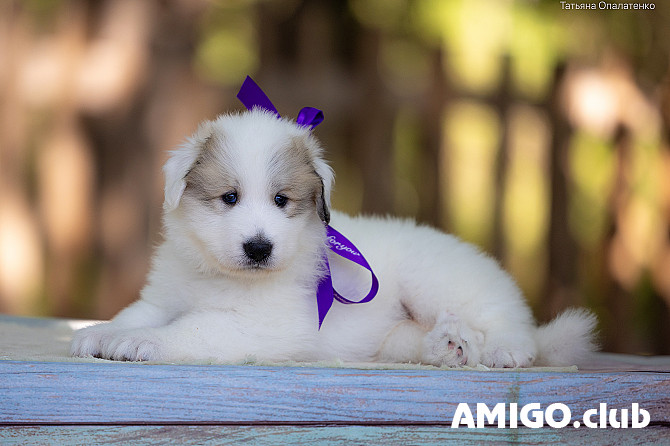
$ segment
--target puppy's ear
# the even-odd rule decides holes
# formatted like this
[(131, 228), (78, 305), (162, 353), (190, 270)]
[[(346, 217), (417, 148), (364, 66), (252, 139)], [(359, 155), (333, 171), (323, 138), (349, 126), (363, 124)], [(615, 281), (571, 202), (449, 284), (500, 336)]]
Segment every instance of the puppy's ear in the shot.
[(206, 121), (200, 125), (197, 131), (182, 144), (170, 153), (170, 156), (163, 168), (165, 179), (164, 201), (163, 208), (167, 212), (177, 209), (186, 186), (186, 176), (196, 162), (200, 154), (203, 147), (206, 143), (212, 132), (212, 122)]
[(317, 194), (316, 205), (317, 209), (317, 213), (322, 221), (326, 224), (329, 224), (330, 220), (330, 215), (329, 206), (326, 202), (325, 195), (325, 187), (323, 183), (323, 179), (321, 179), (321, 193)]
[(319, 150), (312, 152), (314, 168), (315, 171), (321, 180), (321, 190), (316, 193), (316, 206), (318, 215), (323, 222), (327, 224), (330, 222), (331, 192), (334, 180), (334, 174), (332, 169), (321, 157), (321, 151), (319, 147)]

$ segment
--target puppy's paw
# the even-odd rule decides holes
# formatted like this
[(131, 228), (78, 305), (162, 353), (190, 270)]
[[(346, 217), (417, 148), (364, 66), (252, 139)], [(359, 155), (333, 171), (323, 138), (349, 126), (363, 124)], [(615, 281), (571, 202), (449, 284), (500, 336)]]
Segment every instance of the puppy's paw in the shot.
[(499, 368), (531, 367), (535, 359), (534, 354), (523, 349), (514, 350), (498, 347), (483, 353), (481, 363), (488, 367)]
[(70, 348), (70, 355), (80, 357), (100, 357), (105, 340), (120, 330), (109, 322), (104, 322), (78, 330), (74, 333)]
[(111, 323), (102, 323), (79, 330), (74, 334), (70, 350), (71, 356), (84, 357), (95, 357), (103, 359), (130, 361), (146, 361), (159, 360), (161, 356), (158, 342), (150, 337), (144, 330), (131, 330), (118, 327)]
[(160, 342), (144, 330), (129, 330), (120, 332), (105, 339), (104, 345), (102, 347), (100, 357), (107, 359), (122, 361), (156, 361), (162, 359)]
[(422, 362), (438, 366), (448, 366), (453, 367), (467, 365), (469, 360), (472, 361), (472, 357), (478, 357), (478, 350), (476, 345), (481, 334), (470, 329), (460, 321), (460, 319), (450, 313), (444, 313), (437, 320), (433, 329), (424, 337), (422, 353)]

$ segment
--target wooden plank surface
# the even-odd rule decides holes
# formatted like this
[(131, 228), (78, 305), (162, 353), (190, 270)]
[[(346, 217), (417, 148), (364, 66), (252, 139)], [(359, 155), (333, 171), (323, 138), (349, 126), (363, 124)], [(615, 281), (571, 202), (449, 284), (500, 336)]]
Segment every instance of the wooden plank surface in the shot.
[[(326, 442), (330, 444), (479, 444), (484, 441), (494, 444), (670, 444), (670, 357), (646, 357), (600, 353), (581, 365), (579, 372), (538, 371), (374, 370), (347, 368), (233, 366), (214, 365), (158, 365), (110, 362), (66, 362), (66, 357), (36, 361), (0, 360), (0, 445), (137, 444), (235, 444), (239, 443), (297, 445)], [(458, 403), (468, 403), (476, 419), (476, 403), (485, 403), (491, 410), (497, 403), (540, 404), (564, 403), (571, 411), (571, 421), (567, 428), (513, 429), (450, 429)], [(13, 346), (51, 346), (42, 353), (64, 351), (75, 320), (0, 317), (15, 340), (32, 333), (29, 340)], [(602, 402), (610, 408), (630, 408), (634, 402), (651, 413), (651, 424), (643, 429), (574, 429), (572, 421), (580, 421), (586, 410), (597, 409)], [(23, 327), (21, 332), (12, 332), (11, 326)], [(4, 341), (0, 338), (0, 355)]]
[(654, 427), (633, 430), (597, 429), (504, 429), (488, 428), (473, 430), (426, 426), (388, 427), (370, 426), (337, 426), (315, 427), (274, 426), (31, 426), (18, 428), (0, 427), (0, 444), (5, 446), (105, 444), (140, 445), (168, 444), (191, 445), (221, 445), (238, 444), (302, 446), (311, 444), (348, 445), (378, 444), (393, 445), (420, 445), (509, 444), (569, 444), (573, 445), (622, 444), (667, 445), (670, 434), (670, 428)]
[(491, 408), (498, 403), (541, 403), (543, 408), (552, 403), (564, 403), (570, 408), (573, 420), (580, 420), (584, 412), (606, 402), (609, 407), (630, 408), (633, 402), (650, 412), (652, 424), (670, 424), (670, 375), (663, 373), (559, 373), (537, 372), (485, 372), (406, 370), (369, 370), (283, 367), (156, 365), (118, 363), (98, 364), (0, 361), (0, 424), (38, 423), (139, 424), (144, 423), (293, 424), (298, 423), (389, 424), (445, 424), (451, 422), (458, 403), (469, 403), (475, 412), (476, 403), (484, 403)]

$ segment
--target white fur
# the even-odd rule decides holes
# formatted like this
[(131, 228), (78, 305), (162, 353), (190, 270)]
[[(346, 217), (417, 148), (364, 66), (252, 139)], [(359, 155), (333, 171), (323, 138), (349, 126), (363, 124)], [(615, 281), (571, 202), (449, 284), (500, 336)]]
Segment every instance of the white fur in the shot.
[[(454, 237), (410, 221), (388, 218), (354, 218), (333, 211), (331, 225), (349, 238), (366, 257), (380, 281), (379, 295), (370, 303), (355, 305), (334, 304), (318, 331), (316, 285), (323, 273), (321, 259), (326, 246), (325, 227), (317, 212), (319, 194), (315, 192), (315, 202), (293, 215), (273, 202), (282, 173), (269, 168), (273, 156), (295, 143), (307, 146), (309, 167), (301, 175), (313, 181), (309, 174), (315, 171), (323, 185), (323, 200), (329, 208), (333, 173), (324, 161), (319, 144), (307, 129), (259, 110), (236, 115), (225, 115), (201, 125), (195, 134), (173, 153), (164, 168), (166, 178), (164, 211), (165, 241), (158, 249), (141, 299), (119, 313), (113, 320), (78, 331), (72, 343), (71, 354), (122, 360), (198, 361), (237, 362), (251, 358), (268, 361), (307, 361), (336, 359), (347, 361), (414, 362), (450, 366), (483, 364), (492, 367), (571, 364), (593, 348), (592, 335), (595, 319), (585, 311), (567, 311), (546, 326), (538, 329), (518, 287), (494, 260)], [(198, 163), (204, 149), (221, 157), (222, 182), (230, 181), (239, 193), (239, 202), (231, 206), (214, 196), (209, 201), (189, 190), (188, 174)], [(364, 296), (370, 284), (369, 273), (329, 253), (335, 288), (346, 296)], [(273, 244), (272, 253), (265, 263), (250, 265), (242, 247), (246, 241), (260, 235)], [(288, 151), (294, 158), (287, 164), (300, 167), (305, 158), (299, 151)], [(311, 191), (302, 181), (285, 188), (292, 193)], [(208, 184), (213, 190), (225, 194), (229, 185)], [(219, 181), (217, 171), (207, 171), (212, 182)]]

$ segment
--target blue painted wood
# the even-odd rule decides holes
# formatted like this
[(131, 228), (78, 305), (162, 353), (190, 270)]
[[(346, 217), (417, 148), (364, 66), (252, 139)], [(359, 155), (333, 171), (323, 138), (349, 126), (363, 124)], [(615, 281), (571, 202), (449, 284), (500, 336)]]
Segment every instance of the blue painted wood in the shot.
[(280, 424), (323, 423), (359, 424), (379, 423), (398, 424), (430, 424), (451, 423), (458, 402), (469, 403), (474, 410), (476, 403), (485, 403), (491, 408), (498, 403), (540, 403), (545, 407), (552, 403), (564, 403), (572, 410), (572, 420), (580, 420), (583, 412), (602, 403), (621, 408), (637, 403), (651, 414), (652, 423), (670, 423), (670, 373), (559, 373), (537, 372), (485, 372), (405, 370), (373, 370), (239, 366), (152, 365), (129, 363), (51, 363), (0, 361), (0, 423), (78, 423), (101, 424), (157, 423)]
[(32, 426), (16, 428), (0, 427), (0, 444), (6, 446), (107, 444), (138, 445), (170, 444), (187, 445), (208, 445), (239, 444), (297, 446), (325, 443), (331, 445), (376, 444), (399, 445), (455, 445), (493, 443), (498, 444), (569, 444), (573, 445), (622, 444), (667, 445), (670, 434), (670, 428), (654, 427), (633, 430), (595, 429), (507, 429), (487, 428), (472, 430), (430, 426), (408, 426), (404, 427), (388, 426), (338, 426), (316, 427), (273, 426), (53, 426)]

